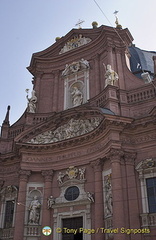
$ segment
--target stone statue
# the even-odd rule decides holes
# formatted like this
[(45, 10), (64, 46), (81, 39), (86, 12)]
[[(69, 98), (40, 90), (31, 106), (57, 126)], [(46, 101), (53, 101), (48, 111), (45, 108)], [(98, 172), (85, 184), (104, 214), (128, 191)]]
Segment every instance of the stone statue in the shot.
[(93, 194), (89, 192), (87, 192), (87, 197), (90, 202), (94, 202)]
[(47, 201), (48, 209), (53, 208), (51, 207), (55, 204), (55, 200), (53, 196), (50, 196)]
[(63, 183), (63, 179), (65, 175), (64, 173), (60, 172), (59, 173), (57, 179), (60, 185), (61, 184)]
[(40, 216), (40, 214), (41, 204), (37, 198), (37, 196), (34, 196), (34, 198), (30, 204), (29, 209), (29, 219), (28, 223), (31, 224), (39, 224)]
[(54, 131), (50, 130), (40, 134), (28, 141), (28, 143), (37, 144), (43, 144), (56, 142), (60, 141), (74, 137), (80, 136), (84, 134), (88, 133), (95, 129), (97, 127), (98, 127), (102, 119), (98, 117), (92, 117), (94, 118), (86, 119), (73, 119), (73, 118), (67, 123), (59, 127), (55, 130)]
[(83, 95), (81, 91), (76, 87), (73, 87), (73, 91), (71, 92), (73, 107), (75, 107), (81, 105), (83, 102)]
[(28, 95), (26, 96), (28, 101), (28, 106), (27, 111), (31, 113), (35, 113), (36, 109), (37, 98), (35, 94), (35, 90), (32, 90), (32, 94), (31, 98), (28, 98)]
[(109, 174), (108, 176), (106, 176), (104, 184), (105, 184), (105, 200), (104, 198), (105, 204), (105, 216), (112, 215), (112, 192), (111, 188), (112, 190), (111, 183), (111, 179)]
[(83, 167), (84, 168), (80, 168), (79, 171), (80, 180), (84, 180), (85, 178), (84, 174), (85, 176), (85, 170), (87, 170)]
[(115, 71), (111, 69), (111, 65), (107, 65), (107, 69), (105, 75), (105, 87), (108, 85), (115, 85), (115, 84), (118, 80), (119, 79), (118, 75)]

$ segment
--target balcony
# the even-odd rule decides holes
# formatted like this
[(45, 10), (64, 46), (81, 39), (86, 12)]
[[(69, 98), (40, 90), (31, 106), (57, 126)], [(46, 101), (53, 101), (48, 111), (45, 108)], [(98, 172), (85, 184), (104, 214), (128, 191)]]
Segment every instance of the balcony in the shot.
[(31, 225), (29, 226), (25, 226), (24, 232), (24, 236), (28, 237), (29, 236), (36, 236), (36, 237), (41, 235), (41, 227), (39, 226)]
[(145, 213), (140, 215), (141, 219), (141, 226), (145, 228), (146, 227), (156, 226), (156, 213)]
[(2, 240), (6, 240), (4, 239), (9, 240), (13, 240), (14, 230), (14, 228), (9, 228), (5, 229), (0, 229), (0, 236)]

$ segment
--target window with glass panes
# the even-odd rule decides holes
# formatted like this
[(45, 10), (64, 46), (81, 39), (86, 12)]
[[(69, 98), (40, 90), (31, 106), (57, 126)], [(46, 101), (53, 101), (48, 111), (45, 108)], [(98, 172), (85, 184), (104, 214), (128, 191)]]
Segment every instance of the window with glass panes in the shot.
[(13, 221), (14, 207), (14, 202), (12, 201), (6, 201), (5, 215), (4, 224), (4, 228), (11, 228), (12, 226)]
[(149, 213), (156, 213), (156, 177), (152, 178), (147, 178), (146, 181), (147, 191), (148, 203), (149, 209)]

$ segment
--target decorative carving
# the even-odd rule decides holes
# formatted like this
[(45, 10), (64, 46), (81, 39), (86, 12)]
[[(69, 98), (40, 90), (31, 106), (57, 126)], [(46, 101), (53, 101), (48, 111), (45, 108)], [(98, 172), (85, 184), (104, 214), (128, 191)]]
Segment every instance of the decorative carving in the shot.
[(119, 149), (111, 148), (108, 154), (107, 153), (107, 158), (110, 158), (111, 162), (115, 161), (119, 161), (120, 162), (122, 157), (124, 156), (124, 153), (122, 149)]
[(35, 90), (32, 90), (32, 94), (31, 98), (28, 98), (28, 94), (27, 97), (26, 95), (28, 102), (27, 112), (34, 113), (35, 113), (36, 109), (37, 98), (36, 95)]
[(90, 42), (92, 40), (89, 38), (84, 37), (80, 34), (79, 36), (75, 36), (70, 40), (66, 43), (59, 53), (60, 54), (64, 53), (76, 48), (84, 45)]
[(28, 143), (37, 144), (44, 144), (56, 142), (71, 138), (83, 135), (84, 134), (90, 132), (96, 128), (100, 123), (102, 119), (98, 117), (94, 117), (90, 119), (84, 119), (86, 120), (80, 119), (72, 119), (67, 123), (62, 126), (59, 127), (54, 131), (49, 130), (44, 133), (40, 134), (29, 141), (28, 142)]
[(47, 201), (48, 210), (49, 208), (50, 210), (55, 203), (55, 198), (52, 196), (50, 196)]
[(79, 172), (80, 180), (84, 180), (85, 178), (85, 171), (86, 171), (85, 167), (81, 168), (80, 167)]
[(52, 177), (54, 172), (53, 170), (43, 170), (42, 173), (42, 175), (45, 179), (45, 181), (49, 181), (48, 180), (52, 181)]
[(126, 163), (134, 164), (136, 157), (136, 153), (132, 152), (125, 152), (124, 155), (124, 159)]
[(26, 181), (27, 181), (29, 176), (31, 175), (31, 171), (27, 170), (21, 170), (23, 169), (19, 170), (20, 179)]
[(111, 69), (111, 65), (107, 65), (107, 69), (105, 75), (105, 87), (108, 85), (115, 85), (119, 78), (117, 73), (113, 70)]
[(75, 73), (81, 70), (89, 68), (89, 62), (86, 60), (83, 59), (83, 57), (80, 61), (71, 63), (72, 64), (66, 64), (64, 71), (62, 72), (62, 76), (67, 76), (67, 75)]
[(30, 204), (29, 209), (30, 213), (29, 211), (29, 219), (28, 223), (31, 224), (39, 225), (37, 224), (39, 224), (40, 216), (40, 212), (41, 204), (37, 198), (37, 196), (34, 196), (34, 198)]
[(65, 174), (61, 172), (59, 172), (57, 179), (60, 185), (61, 184), (63, 183), (63, 179), (66, 174)]
[(3, 199), (8, 198), (14, 199), (17, 198), (18, 190), (19, 189), (15, 186), (13, 185), (9, 185), (3, 188), (2, 189), (0, 192), (1, 200), (5, 200)]
[(105, 175), (104, 182), (104, 193), (106, 194), (104, 194), (105, 210), (105, 217), (112, 215), (112, 193), (111, 178), (111, 174), (110, 174), (106, 176)]
[(89, 201), (94, 203), (94, 198), (92, 193), (88, 192), (87, 193), (87, 198)]
[(73, 179), (79, 179), (80, 181), (84, 181), (85, 179), (85, 171), (86, 171), (85, 167), (79, 168), (79, 169), (73, 166), (71, 166), (65, 171), (67, 172), (61, 173), (63, 172), (59, 172), (57, 178), (59, 184), (61, 184), (66, 181), (70, 179), (70, 180)]
[(73, 179), (77, 178), (78, 170), (78, 169), (73, 166), (70, 166), (67, 170), (66, 172), (67, 176), (69, 179)]
[(147, 158), (149, 159), (145, 159), (138, 163), (136, 167), (136, 169), (139, 173), (139, 178), (143, 178), (142, 177), (144, 178), (144, 175), (147, 174), (155, 173), (156, 169), (156, 158)]

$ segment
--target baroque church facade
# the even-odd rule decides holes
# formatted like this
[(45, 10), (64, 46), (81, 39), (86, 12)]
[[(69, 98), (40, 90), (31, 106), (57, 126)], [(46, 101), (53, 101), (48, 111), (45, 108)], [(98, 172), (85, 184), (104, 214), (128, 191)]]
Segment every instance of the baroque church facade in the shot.
[[(156, 53), (151, 60), (154, 71), (144, 68), (142, 63), (132, 72), (132, 62), (136, 67), (140, 58), (136, 59), (132, 52), (135, 48), (132, 44), (133, 38), (128, 29), (115, 28), (103, 26), (90, 29), (73, 29), (65, 36), (59, 39), (51, 46), (43, 51), (33, 54), (28, 70), (33, 76), (31, 97), (27, 88), (28, 107), (19, 120), (10, 126), (9, 121), (9, 106), (2, 126), (0, 141), (0, 239), (19, 240), (111, 240), (154, 240), (156, 236), (156, 127), (156, 108), (155, 104), (156, 88), (155, 74), (156, 70)], [(142, 74), (138, 75), (140, 70)]]

